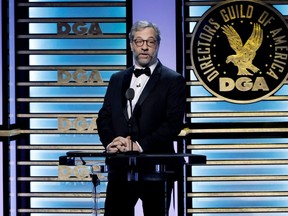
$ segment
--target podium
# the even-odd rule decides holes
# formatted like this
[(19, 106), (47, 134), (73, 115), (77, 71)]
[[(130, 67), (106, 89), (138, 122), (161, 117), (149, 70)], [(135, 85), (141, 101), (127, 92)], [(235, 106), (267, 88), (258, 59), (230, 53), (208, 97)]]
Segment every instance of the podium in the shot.
[[(174, 174), (173, 172), (167, 169), (167, 161), (174, 159), (183, 159), (183, 166), (188, 165), (197, 165), (206, 164), (206, 156), (202, 155), (190, 154), (184, 153), (180, 154), (176, 153), (172, 154), (147, 154), (135, 152), (121, 153), (110, 153), (95, 151), (68, 151), (65, 156), (60, 156), (59, 160), (58, 177), (64, 179), (70, 176), (72, 171), (67, 166), (76, 166), (77, 168), (74, 172), (76, 176), (83, 179), (86, 178), (91, 177), (91, 181), (93, 186), (93, 191), (94, 201), (93, 214), (96, 216), (98, 215), (97, 187), (100, 183), (101, 179), (103, 179), (102, 173), (113, 174), (114, 170), (110, 169), (108, 161), (119, 161), (124, 162), (126, 168), (125, 172), (127, 172), (127, 181), (163, 181), (164, 185), (168, 185), (166, 183), (170, 176)], [(138, 169), (138, 165), (146, 161), (153, 161), (153, 169), (148, 172), (143, 173)], [(88, 164), (86, 158), (104, 158), (104, 161), (96, 161), (95, 165), (92, 163)], [(169, 204), (165, 198), (164, 202), (165, 216), (168, 216)], [(164, 193), (166, 193), (166, 188), (164, 188)]]

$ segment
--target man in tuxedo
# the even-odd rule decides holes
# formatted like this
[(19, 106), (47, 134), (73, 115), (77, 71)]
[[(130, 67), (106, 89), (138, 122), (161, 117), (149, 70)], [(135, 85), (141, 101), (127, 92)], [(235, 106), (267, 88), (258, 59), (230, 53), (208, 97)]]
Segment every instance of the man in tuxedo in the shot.
[[(130, 44), (134, 59), (134, 65), (125, 70), (112, 75), (108, 86), (103, 105), (98, 114), (97, 125), (100, 139), (108, 153), (121, 153), (133, 151), (145, 154), (170, 154), (174, 153), (174, 148), (173, 143), (183, 126), (183, 122), (185, 107), (185, 80), (180, 74), (164, 66), (157, 57), (161, 39), (159, 28), (153, 23), (146, 21), (138, 21), (133, 25), (129, 34)], [(163, 181), (127, 181), (127, 167), (125, 162), (121, 161), (113, 161), (108, 158), (107, 162), (109, 166), (108, 185), (107, 185), (105, 205), (105, 216), (116, 216), (121, 215), (130, 216), (134, 215), (134, 207), (139, 198), (142, 200), (144, 215), (149, 216), (157, 215), (158, 216), (164, 215), (165, 201), (170, 202), (174, 182), (177, 178), (177, 171), (182, 170), (183, 160), (168, 159), (166, 165), (167, 172), (175, 174), (168, 178), (168, 182), (164, 185)], [(139, 175), (154, 172), (155, 166), (152, 158), (136, 165)], [(126, 91), (132, 89), (132, 95)], [(167, 196), (164, 195), (166, 190)]]

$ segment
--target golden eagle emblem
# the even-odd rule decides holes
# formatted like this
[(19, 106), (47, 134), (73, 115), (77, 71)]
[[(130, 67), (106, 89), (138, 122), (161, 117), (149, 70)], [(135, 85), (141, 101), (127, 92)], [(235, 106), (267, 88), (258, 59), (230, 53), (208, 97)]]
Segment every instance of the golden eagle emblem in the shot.
[(256, 55), (256, 51), (258, 50), (262, 43), (263, 39), (263, 31), (260, 26), (259, 24), (254, 24), (252, 33), (248, 40), (246, 42), (244, 46), (241, 38), (237, 32), (232, 26), (228, 25), (223, 26), (222, 28), (229, 42), (230, 46), (236, 53), (235, 55), (229, 55), (226, 60), (227, 64), (231, 62), (237, 67), (238, 67), (238, 71), (237, 75), (254, 75), (248, 71), (252, 71), (253, 73), (257, 73), (260, 69), (255, 66), (254, 66), (252, 62), (254, 59)]

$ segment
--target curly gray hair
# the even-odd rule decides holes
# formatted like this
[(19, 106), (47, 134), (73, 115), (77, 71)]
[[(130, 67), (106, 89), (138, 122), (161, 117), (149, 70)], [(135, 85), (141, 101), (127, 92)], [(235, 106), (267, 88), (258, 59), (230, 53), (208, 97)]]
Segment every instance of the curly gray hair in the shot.
[(138, 21), (134, 23), (129, 34), (129, 38), (131, 42), (135, 39), (134, 38), (135, 32), (146, 28), (149, 27), (153, 28), (156, 34), (156, 39), (159, 45), (160, 43), (161, 38), (160, 36), (160, 32), (159, 28), (155, 24), (148, 21)]

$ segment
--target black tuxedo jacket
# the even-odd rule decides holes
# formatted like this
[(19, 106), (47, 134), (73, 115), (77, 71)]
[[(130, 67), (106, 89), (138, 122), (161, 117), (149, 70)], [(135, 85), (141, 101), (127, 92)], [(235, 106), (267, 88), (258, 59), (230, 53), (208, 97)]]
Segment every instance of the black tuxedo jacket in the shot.
[(164, 153), (174, 153), (174, 148), (173, 143), (183, 126), (184, 113), (186, 104), (185, 87), (185, 79), (178, 73), (166, 67), (159, 61), (155, 69), (142, 92), (138, 101), (135, 106), (131, 119), (132, 127), (132, 134), (128, 126), (127, 100), (125, 94), (130, 85), (134, 67), (131, 67), (125, 70), (112, 75), (108, 86), (103, 105), (98, 114), (97, 123), (98, 132), (101, 140), (105, 148), (115, 137), (120, 136), (126, 137), (131, 134), (133, 141), (137, 141), (143, 149), (143, 153), (151, 154), (155, 153), (159, 154)]

